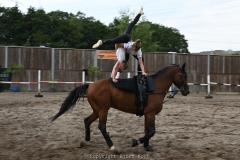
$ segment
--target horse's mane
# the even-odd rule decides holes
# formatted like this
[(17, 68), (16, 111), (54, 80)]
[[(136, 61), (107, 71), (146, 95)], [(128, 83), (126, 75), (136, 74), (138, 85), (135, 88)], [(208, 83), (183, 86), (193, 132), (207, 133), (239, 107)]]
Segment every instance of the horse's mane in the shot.
[(179, 64), (171, 64), (171, 65), (166, 67), (161, 70), (160, 70), (156, 73), (150, 76), (154, 78), (159, 76), (159, 75), (164, 73), (170, 69), (174, 67), (179, 67)]

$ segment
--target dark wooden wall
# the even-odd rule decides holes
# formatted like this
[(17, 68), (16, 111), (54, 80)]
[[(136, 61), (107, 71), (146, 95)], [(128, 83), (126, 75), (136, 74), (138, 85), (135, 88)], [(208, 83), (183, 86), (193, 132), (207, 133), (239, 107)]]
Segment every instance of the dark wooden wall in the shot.
[[(101, 69), (102, 73), (99, 77), (91, 76), (86, 76), (86, 81), (93, 81), (104, 78), (109, 78), (113, 67), (117, 60), (101, 59), (97, 59), (97, 50), (91, 50), (93, 49), (86, 50), (66, 48), (44, 48), (38, 47), (34, 48), (26, 47), (14, 47), (8, 46), (7, 61), (7, 68), (14, 62), (23, 65), (23, 67), (20, 72), (13, 75), (12, 81), (25, 82), (36, 82), (38, 79), (38, 70), (41, 70), (41, 80), (44, 81), (54, 79), (58, 81), (69, 82), (82, 82), (82, 70), (87, 68), (89, 66), (97, 66)], [(210, 68), (211, 82), (236, 84), (240, 83), (239, 79), (240, 73), (240, 56), (223, 56), (211, 55), (210, 58), (211, 67)], [(188, 82), (191, 83), (207, 84), (207, 75), (208, 59), (207, 55), (189, 54), (175, 54), (175, 63), (181, 65), (186, 62), (186, 70), (188, 74)], [(149, 75), (153, 74), (174, 62), (174, 54), (166, 53), (160, 53), (144, 52), (145, 70)], [(127, 70), (122, 73), (121, 78), (127, 78), (127, 72), (130, 72), (131, 78), (135, 73), (135, 66), (137, 62), (134, 58), (130, 56)], [(215, 85), (214, 90), (218, 92), (240, 92), (240, 87), (225, 86), (219, 85)], [(56, 91), (69, 91), (79, 85), (77, 84), (54, 84)], [(0, 65), (5, 69), (5, 46), (0, 46)], [(207, 86), (201, 86), (195, 85), (190, 87), (190, 91), (195, 92), (207, 92)], [(20, 85), (20, 91), (37, 91), (37, 85)], [(41, 84), (41, 91), (48, 91), (51, 86), (50, 84)], [(51, 64), (54, 60), (54, 65)]]

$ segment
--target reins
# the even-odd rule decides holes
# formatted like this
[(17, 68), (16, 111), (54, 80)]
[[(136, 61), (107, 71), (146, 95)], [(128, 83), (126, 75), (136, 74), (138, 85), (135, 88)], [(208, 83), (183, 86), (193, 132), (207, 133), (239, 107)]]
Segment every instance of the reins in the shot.
[(172, 96), (168, 97), (169, 99), (164, 101), (163, 104), (173, 98), (174, 98), (174, 97), (177, 93), (179, 90), (178, 89), (175, 91), (170, 91), (160, 92), (146, 93), (146, 95), (159, 94), (166, 94), (170, 92), (175, 92)]
[[(170, 92), (175, 92), (172, 96), (166, 97), (170, 99), (164, 101), (163, 104), (173, 98), (174, 98), (174, 97), (177, 93), (179, 90), (178, 88), (176, 91), (170, 91), (160, 92), (146, 93), (146, 95), (157, 94), (166, 94)], [(182, 88), (180, 89), (181, 93), (184, 89), (184, 84), (182, 78), (182, 72), (185, 70), (181, 68), (179, 68), (180, 70), (179, 74), (181, 78), (181, 81), (183, 84)]]
[(172, 91), (159, 92), (145, 93), (147, 97), (147, 95), (160, 94), (166, 94), (170, 92), (175, 92), (173, 95), (166, 97), (170, 99), (168, 99), (164, 101), (163, 100), (163, 104), (173, 98), (174, 98), (174, 96), (179, 92), (177, 91), (181, 91), (182, 93), (184, 92), (186, 87), (183, 80), (183, 74), (185, 71), (185, 62), (184, 65), (181, 67), (178, 66), (180, 65), (173, 65), (179, 67), (179, 73), (180, 79), (181, 77), (180, 83), (182, 83), (182, 87), (179, 89)]

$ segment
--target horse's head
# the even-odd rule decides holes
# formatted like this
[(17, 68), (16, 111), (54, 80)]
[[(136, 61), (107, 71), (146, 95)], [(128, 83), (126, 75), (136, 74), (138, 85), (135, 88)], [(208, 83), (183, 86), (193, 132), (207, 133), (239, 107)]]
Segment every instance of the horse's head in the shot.
[(176, 74), (174, 78), (174, 81), (173, 82), (175, 86), (177, 86), (180, 90), (183, 96), (187, 96), (190, 92), (189, 91), (189, 87), (187, 81), (187, 74), (185, 70), (185, 67), (186, 63), (185, 63), (180, 67), (179, 68), (179, 74)]

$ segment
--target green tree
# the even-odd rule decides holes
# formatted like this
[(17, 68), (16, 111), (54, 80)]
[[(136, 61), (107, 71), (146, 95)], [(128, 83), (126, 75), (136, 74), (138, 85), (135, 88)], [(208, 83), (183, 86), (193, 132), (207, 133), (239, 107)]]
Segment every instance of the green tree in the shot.
[[(113, 22), (110, 23), (106, 29), (106, 34), (104, 35), (103, 36), (102, 40), (111, 39), (115, 37), (119, 36), (119, 34), (120, 32), (118, 27), (121, 22), (116, 18), (114, 18)], [(102, 49), (111, 50), (115, 50), (115, 46), (113, 45), (105, 45), (101, 47)]]
[(93, 43), (95, 42), (98, 37), (102, 37), (107, 34), (108, 30), (106, 26), (99, 21), (97, 21), (92, 17), (85, 17), (85, 13), (79, 12), (75, 15), (66, 13), (66, 12), (57, 11), (55, 12), (48, 13), (52, 20), (52, 28), (54, 28), (51, 34), (52, 41), (51, 44), (52, 47), (64, 47), (79, 48), (83, 49), (92, 48)]
[[(78, 42), (76, 46), (76, 48), (80, 48), (84, 49), (88, 48), (92, 48), (92, 46), (96, 41), (100, 39), (104, 40), (104, 39), (108, 38), (109, 32), (111, 35), (111, 29), (107, 28), (109, 27), (99, 21), (94, 19), (93, 17), (85, 17), (85, 14), (79, 12), (76, 17), (77, 17), (82, 28), (81, 27), (81, 32), (83, 36), (81, 38)], [(102, 49), (106, 49), (110, 46), (103, 46)]]
[[(171, 52), (184, 53), (188, 53), (188, 44), (186, 39), (185, 41), (185, 38), (177, 29), (173, 28), (169, 28), (158, 24), (154, 24), (150, 22), (143, 16), (142, 16), (139, 22), (135, 25), (131, 34), (132, 41), (135, 41), (136, 39), (140, 39), (142, 44), (142, 49), (145, 53), (146, 51), (153, 52)], [(124, 11), (120, 11), (120, 16), (116, 18), (119, 23), (118, 22), (117, 26), (119, 33), (119, 35), (123, 33), (130, 21), (132, 21), (132, 16), (134, 19), (135, 15), (134, 13), (130, 13), (129, 10), (122, 10)]]
[(154, 52), (157, 51), (157, 43), (152, 39), (152, 35), (154, 32), (155, 31), (151, 30), (151, 23), (147, 21), (143, 21), (141, 22), (137, 25), (136, 29), (134, 29), (132, 36), (135, 39), (133, 40), (139, 39), (141, 40), (142, 46), (142, 51), (147, 52), (145, 51), (150, 51)]
[[(100, 39), (104, 40), (113, 38), (123, 34), (130, 21), (135, 17), (135, 13), (130, 13), (128, 9), (120, 11), (120, 15), (114, 18), (113, 22), (107, 26), (94, 18), (95, 17), (86, 17), (86, 15), (80, 11), (76, 14), (69, 13), (61, 11), (54, 11), (47, 13), (42, 9), (36, 9), (32, 7), (28, 8), (28, 12), (25, 15), (19, 11), (17, 4), (15, 7), (9, 8), (0, 7), (0, 45), (15, 45), (38, 46), (41, 44), (50, 44), (50, 47), (55, 47), (76, 48), (85, 49), (92, 48), (92, 46), (96, 41)], [(142, 43), (142, 50), (145, 52), (167, 52), (188, 53), (188, 44), (184, 35), (179, 32), (176, 28), (168, 27), (158, 24), (150, 22), (142, 15), (140, 21), (134, 27), (131, 35), (132, 41), (140, 39)], [(108, 49), (115, 50), (114, 45), (105, 45), (100, 47), (103, 49)]]
[(20, 10), (19, 11), (17, 4), (15, 7), (3, 8), (5, 7), (0, 7), (0, 44), (5, 45), (22, 45), (22, 43), (25, 39), (25, 29), (24, 17)]
[[(50, 25), (51, 31), (50, 35), (51, 39), (50, 43), (52, 48), (53, 47), (59, 48), (62, 47), (73, 47), (73, 45), (69, 42), (68, 38), (70, 34), (71, 36), (70, 32), (74, 29), (72, 27), (71, 29), (70, 22), (71, 18), (75, 16), (71, 13), (70, 14), (66, 12), (58, 11), (54, 11), (49, 13), (48, 14), (49, 18), (50, 16), (51, 21)], [(74, 38), (73, 36), (72, 38)]]
[(170, 52), (185, 53), (189, 53), (188, 48), (187, 39), (186, 41), (184, 35), (180, 34), (180, 33), (177, 29), (173, 28), (169, 28), (158, 24), (152, 24), (151, 27), (152, 32), (153, 30), (152, 37), (152, 41), (156, 43), (156, 51), (163, 52)]
[(92, 45), (96, 42), (99, 37), (102, 37), (99, 39), (101, 39), (106, 35), (108, 30), (106, 25), (102, 24), (100, 21), (96, 21), (93, 17), (85, 17), (85, 14), (81, 13), (82, 14), (78, 14), (77, 16), (80, 22), (82, 29), (82, 35), (83, 35), (78, 43), (76, 47), (79, 48), (85, 49), (88, 48), (92, 48)]
[(51, 31), (52, 31), (50, 26), (51, 24), (51, 20), (49, 16), (47, 15), (43, 9), (36, 9), (32, 7), (31, 6), (28, 10), (27, 14), (25, 16), (26, 29), (27, 37), (25, 40), (26, 44), (27, 43), (27, 39), (31, 45), (32, 46), (39, 46), (40, 44), (44, 44), (49, 43), (50, 39), (50, 35)]

